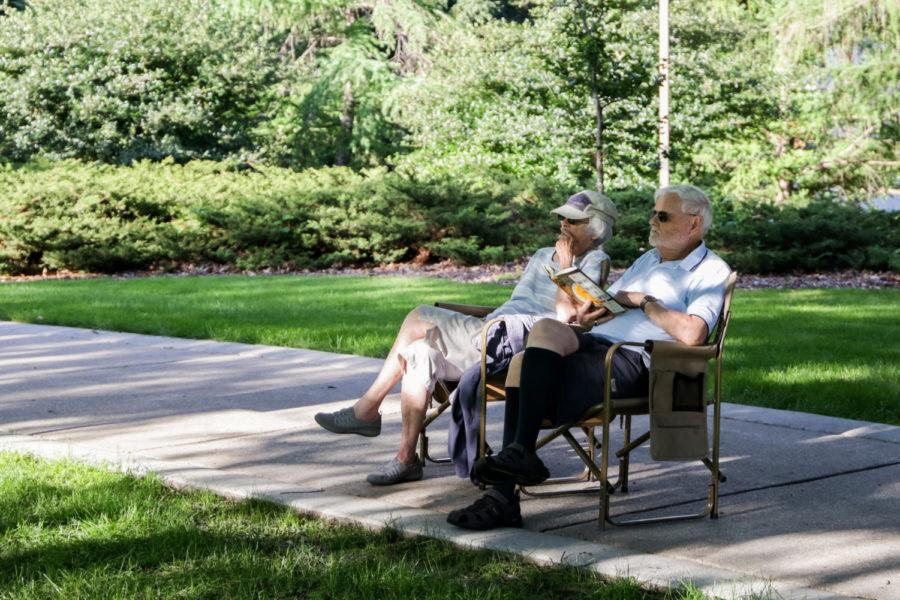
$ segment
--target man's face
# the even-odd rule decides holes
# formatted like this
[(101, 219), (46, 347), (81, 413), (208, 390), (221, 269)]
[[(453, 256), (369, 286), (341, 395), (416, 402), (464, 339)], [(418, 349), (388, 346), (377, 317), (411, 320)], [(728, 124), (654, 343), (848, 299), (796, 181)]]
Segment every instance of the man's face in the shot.
[(698, 241), (701, 224), (701, 217), (684, 213), (679, 197), (673, 193), (667, 193), (657, 200), (654, 207), (655, 212), (648, 221), (651, 227), (649, 238), (650, 245), (658, 249), (677, 250), (691, 246)]

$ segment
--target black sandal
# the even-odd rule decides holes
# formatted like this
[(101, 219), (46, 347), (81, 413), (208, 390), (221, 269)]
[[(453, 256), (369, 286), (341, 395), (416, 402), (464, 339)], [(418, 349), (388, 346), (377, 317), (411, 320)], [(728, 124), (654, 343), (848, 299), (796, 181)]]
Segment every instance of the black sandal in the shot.
[(471, 530), (485, 530), (500, 527), (523, 527), (518, 495), (511, 501), (507, 499), (499, 492), (495, 490), (488, 490), (484, 496), (465, 508), (452, 511), (447, 518), (447, 522), (458, 527)]

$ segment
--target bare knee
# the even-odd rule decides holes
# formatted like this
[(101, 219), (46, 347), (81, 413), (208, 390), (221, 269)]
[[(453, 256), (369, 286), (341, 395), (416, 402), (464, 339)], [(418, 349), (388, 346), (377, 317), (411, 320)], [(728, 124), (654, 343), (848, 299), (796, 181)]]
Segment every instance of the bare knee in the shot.
[(397, 338), (402, 340), (407, 344), (414, 340), (424, 337), (428, 329), (434, 327), (433, 323), (423, 320), (422, 315), (422, 311), (423, 305), (419, 305), (408, 313), (404, 320), (398, 333)]
[(505, 384), (507, 388), (520, 387), (521, 374), (521, 370), (524, 353), (521, 352), (515, 355), (514, 355), (508, 367), (507, 375)]
[(535, 324), (528, 337), (527, 347), (547, 349), (566, 357), (578, 350), (578, 339), (571, 327), (553, 319), (542, 319)]

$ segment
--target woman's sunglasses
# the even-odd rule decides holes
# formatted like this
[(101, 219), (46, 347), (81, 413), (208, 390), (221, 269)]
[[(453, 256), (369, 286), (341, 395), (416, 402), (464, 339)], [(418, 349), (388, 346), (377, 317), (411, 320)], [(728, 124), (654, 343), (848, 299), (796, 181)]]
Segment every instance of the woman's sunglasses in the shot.
[(563, 215), (558, 215), (559, 222), (566, 221), (571, 225), (582, 225), (587, 224), (590, 220), (590, 218), (578, 219), (571, 219), (567, 217), (561, 216)]

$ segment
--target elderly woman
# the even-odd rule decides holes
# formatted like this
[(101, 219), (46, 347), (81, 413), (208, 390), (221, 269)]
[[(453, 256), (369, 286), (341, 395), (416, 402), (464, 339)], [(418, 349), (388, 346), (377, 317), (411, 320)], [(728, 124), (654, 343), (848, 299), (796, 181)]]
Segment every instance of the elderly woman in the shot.
[(432, 306), (419, 305), (406, 316), (379, 374), (366, 392), (351, 406), (332, 413), (319, 413), (314, 417), (319, 425), (335, 434), (353, 433), (370, 437), (379, 436), (381, 429), (380, 405), (396, 383), (401, 380), (401, 409), (402, 421), (401, 444), (396, 456), (379, 471), (368, 476), (367, 481), (374, 485), (388, 485), (421, 479), (423, 463), (416, 453), (416, 444), (437, 379), (457, 381), (466, 369), (481, 359), (473, 341), (480, 331), (485, 321), (501, 315), (526, 315), (526, 327), (548, 317), (567, 322), (574, 318), (576, 310), (568, 296), (557, 289), (544, 270), (545, 265), (557, 269), (576, 265), (591, 278), (599, 280), (603, 264), (608, 258), (601, 245), (610, 238), (618, 213), (609, 198), (593, 191), (582, 191), (568, 198), (565, 204), (553, 210), (560, 218), (560, 233), (555, 246), (540, 249), (533, 255), (509, 300), (484, 319), (464, 315)]

